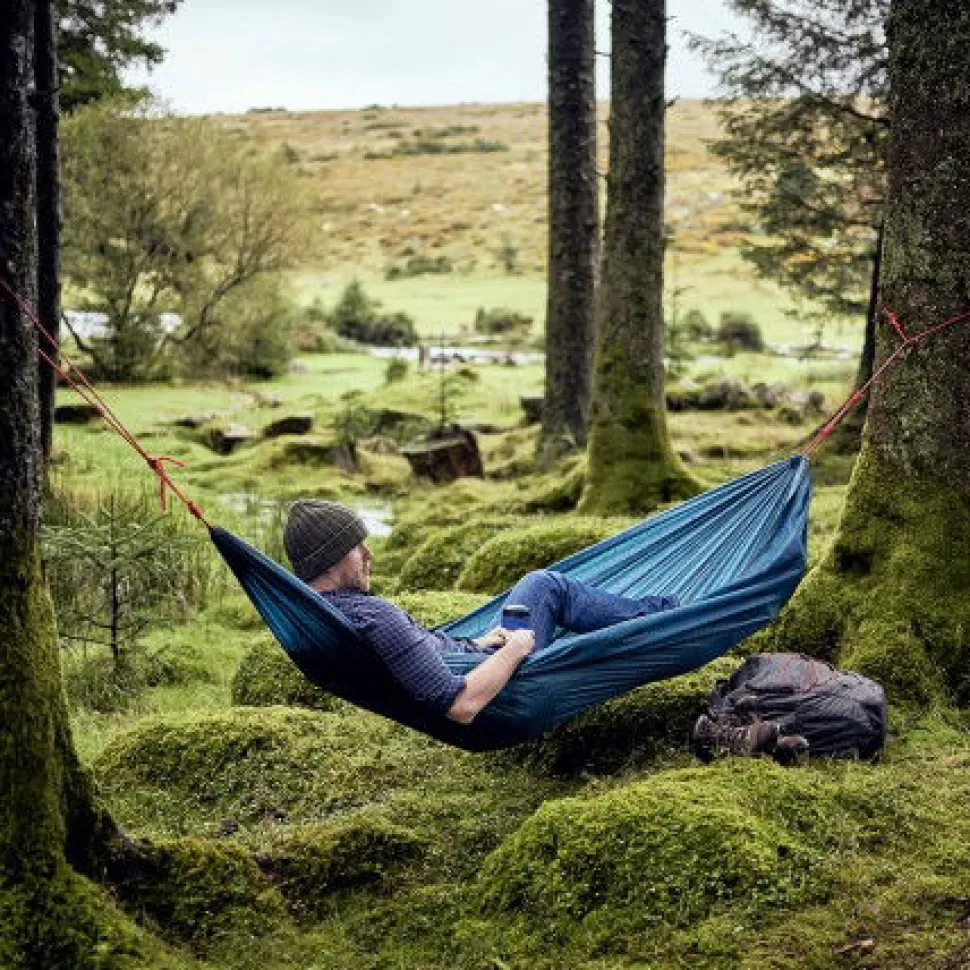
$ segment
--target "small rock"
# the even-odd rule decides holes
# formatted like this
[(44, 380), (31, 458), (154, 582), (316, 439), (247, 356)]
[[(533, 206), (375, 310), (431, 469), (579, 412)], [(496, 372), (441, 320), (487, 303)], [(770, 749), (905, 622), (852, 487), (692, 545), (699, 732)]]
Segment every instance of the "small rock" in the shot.
[(281, 395), (275, 392), (255, 392), (253, 396), (258, 407), (263, 408), (279, 408), (283, 403)]
[(311, 431), (314, 419), (312, 414), (301, 414), (288, 416), (275, 421), (263, 428), (263, 436), (267, 438), (274, 438), (284, 435), (304, 435)]
[(300, 361), (293, 361), (290, 365), (290, 373), (297, 375), (304, 375), (310, 372), (309, 371), (308, 366)]
[(208, 438), (210, 447), (219, 454), (226, 455), (231, 454), (238, 446), (251, 442), (255, 437), (254, 432), (246, 426), (239, 424), (230, 424), (225, 426), (213, 428), (209, 431)]

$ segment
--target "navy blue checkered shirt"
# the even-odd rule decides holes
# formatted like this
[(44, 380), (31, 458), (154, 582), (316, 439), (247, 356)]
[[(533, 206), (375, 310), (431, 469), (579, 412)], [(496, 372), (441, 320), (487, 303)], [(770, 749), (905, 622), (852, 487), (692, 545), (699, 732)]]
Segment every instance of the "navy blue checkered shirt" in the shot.
[(492, 653), (490, 649), (476, 645), (472, 641), (452, 638), (443, 633), (424, 628), (403, 610), (376, 596), (352, 588), (321, 593), (348, 621), (355, 631), (381, 658), (393, 676), (415, 700), (442, 714), (446, 713), (465, 684), (465, 676), (452, 673), (443, 661), (441, 654), (447, 652), (461, 652), (481, 655), (483, 659)]

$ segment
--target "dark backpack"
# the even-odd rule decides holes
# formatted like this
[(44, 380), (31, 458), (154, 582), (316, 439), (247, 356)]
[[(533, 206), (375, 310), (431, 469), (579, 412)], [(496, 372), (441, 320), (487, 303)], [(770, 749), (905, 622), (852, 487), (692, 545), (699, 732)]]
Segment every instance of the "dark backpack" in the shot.
[(841, 671), (827, 663), (798, 654), (758, 654), (750, 657), (729, 679), (719, 681), (709, 698), (710, 716), (716, 720), (730, 719), (745, 722), (757, 718), (779, 722), (782, 735), (801, 735), (808, 739), (812, 756), (875, 758), (885, 743), (887, 722), (885, 692), (881, 685), (859, 674)]

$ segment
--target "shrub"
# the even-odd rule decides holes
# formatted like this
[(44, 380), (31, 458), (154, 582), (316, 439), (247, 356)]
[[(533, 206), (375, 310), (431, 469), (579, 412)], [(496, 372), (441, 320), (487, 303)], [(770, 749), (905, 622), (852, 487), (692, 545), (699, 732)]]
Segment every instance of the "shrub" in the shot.
[(362, 343), (380, 346), (401, 347), (417, 345), (417, 335), (412, 318), (402, 312), (383, 314), (377, 312), (377, 305), (366, 297), (360, 284), (355, 280), (349, 284), (340, 300), (330, 315), (331, 324), (339, 336)]
[(384, 374), (385, 383), (389, 384), (396, 383), (403, 381), (407, 378), (410, 368), (409, 362), (403, 358), (392, 358), (388, 363)]
[(404, 264), (396, 264), (389, 267), (385, 272), (385, 279), (392, 281), (398, 279), (434, 274), (447, 274), (453, 271), (453, 263), (448, 257), (443, 255), (432, 257), (418, 254), (408, 258)]
[(485, 543), (467, 562), (458, 579), (457, 588), (467, 591), (496, 594), (509, 587), (529, 571), (546, 567), (614, 534), (630, 524), (630, 520), (564, 517), (553, 521), (543, 522), (511, 534), (500, 535)]
[(762, 352), (766, 348), (761, 330), (750, 313), (726, 311), (720, 315), (720, 323), (715, 335), (716, 339), (723, 342), (733, 349), (755, 352)]
[(686, 338), (693, 341), (707, 341), (714, 338), (714, 329), (703, 312), (693, 307), (684, 316), (682, 323)]
[(499, 307), (490, 309), (480, 308), (476, 312), (473, 326), (476, 333), (491, 336), (509, 336), (522, 337), (527, 336), (533, 322), (533, 318), (504, 307)]

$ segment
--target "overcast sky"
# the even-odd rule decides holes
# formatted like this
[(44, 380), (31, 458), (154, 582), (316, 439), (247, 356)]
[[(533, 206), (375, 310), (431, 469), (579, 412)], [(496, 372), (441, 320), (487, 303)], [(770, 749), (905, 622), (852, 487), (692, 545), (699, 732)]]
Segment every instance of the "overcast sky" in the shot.
[[(545, 99), (545, 0), (228, 0), (184, 0), (181, 8), (152, 35), (168, 52), (164, 62), (149, 75), (140, 70), (129, 75), (132, 82), (147, 83), (179, 113), (239, 112), (251, 107), (284, 107), (289, 109), (354, 108), (370, 104), (437, 105), (465, 102), (540, 101)], [(692, 98), (714, 95), (714, 83), (701, 61), (687, 50), (684, 30), (713, 34), (738, 26), (723, 0), (668, 0), (669, 29), (668, 94)], [(597, 47), (608, 50), (608, 2), (599, 0)], [(605, 57), (599, 79), (599, 97), (609, 95)]]

